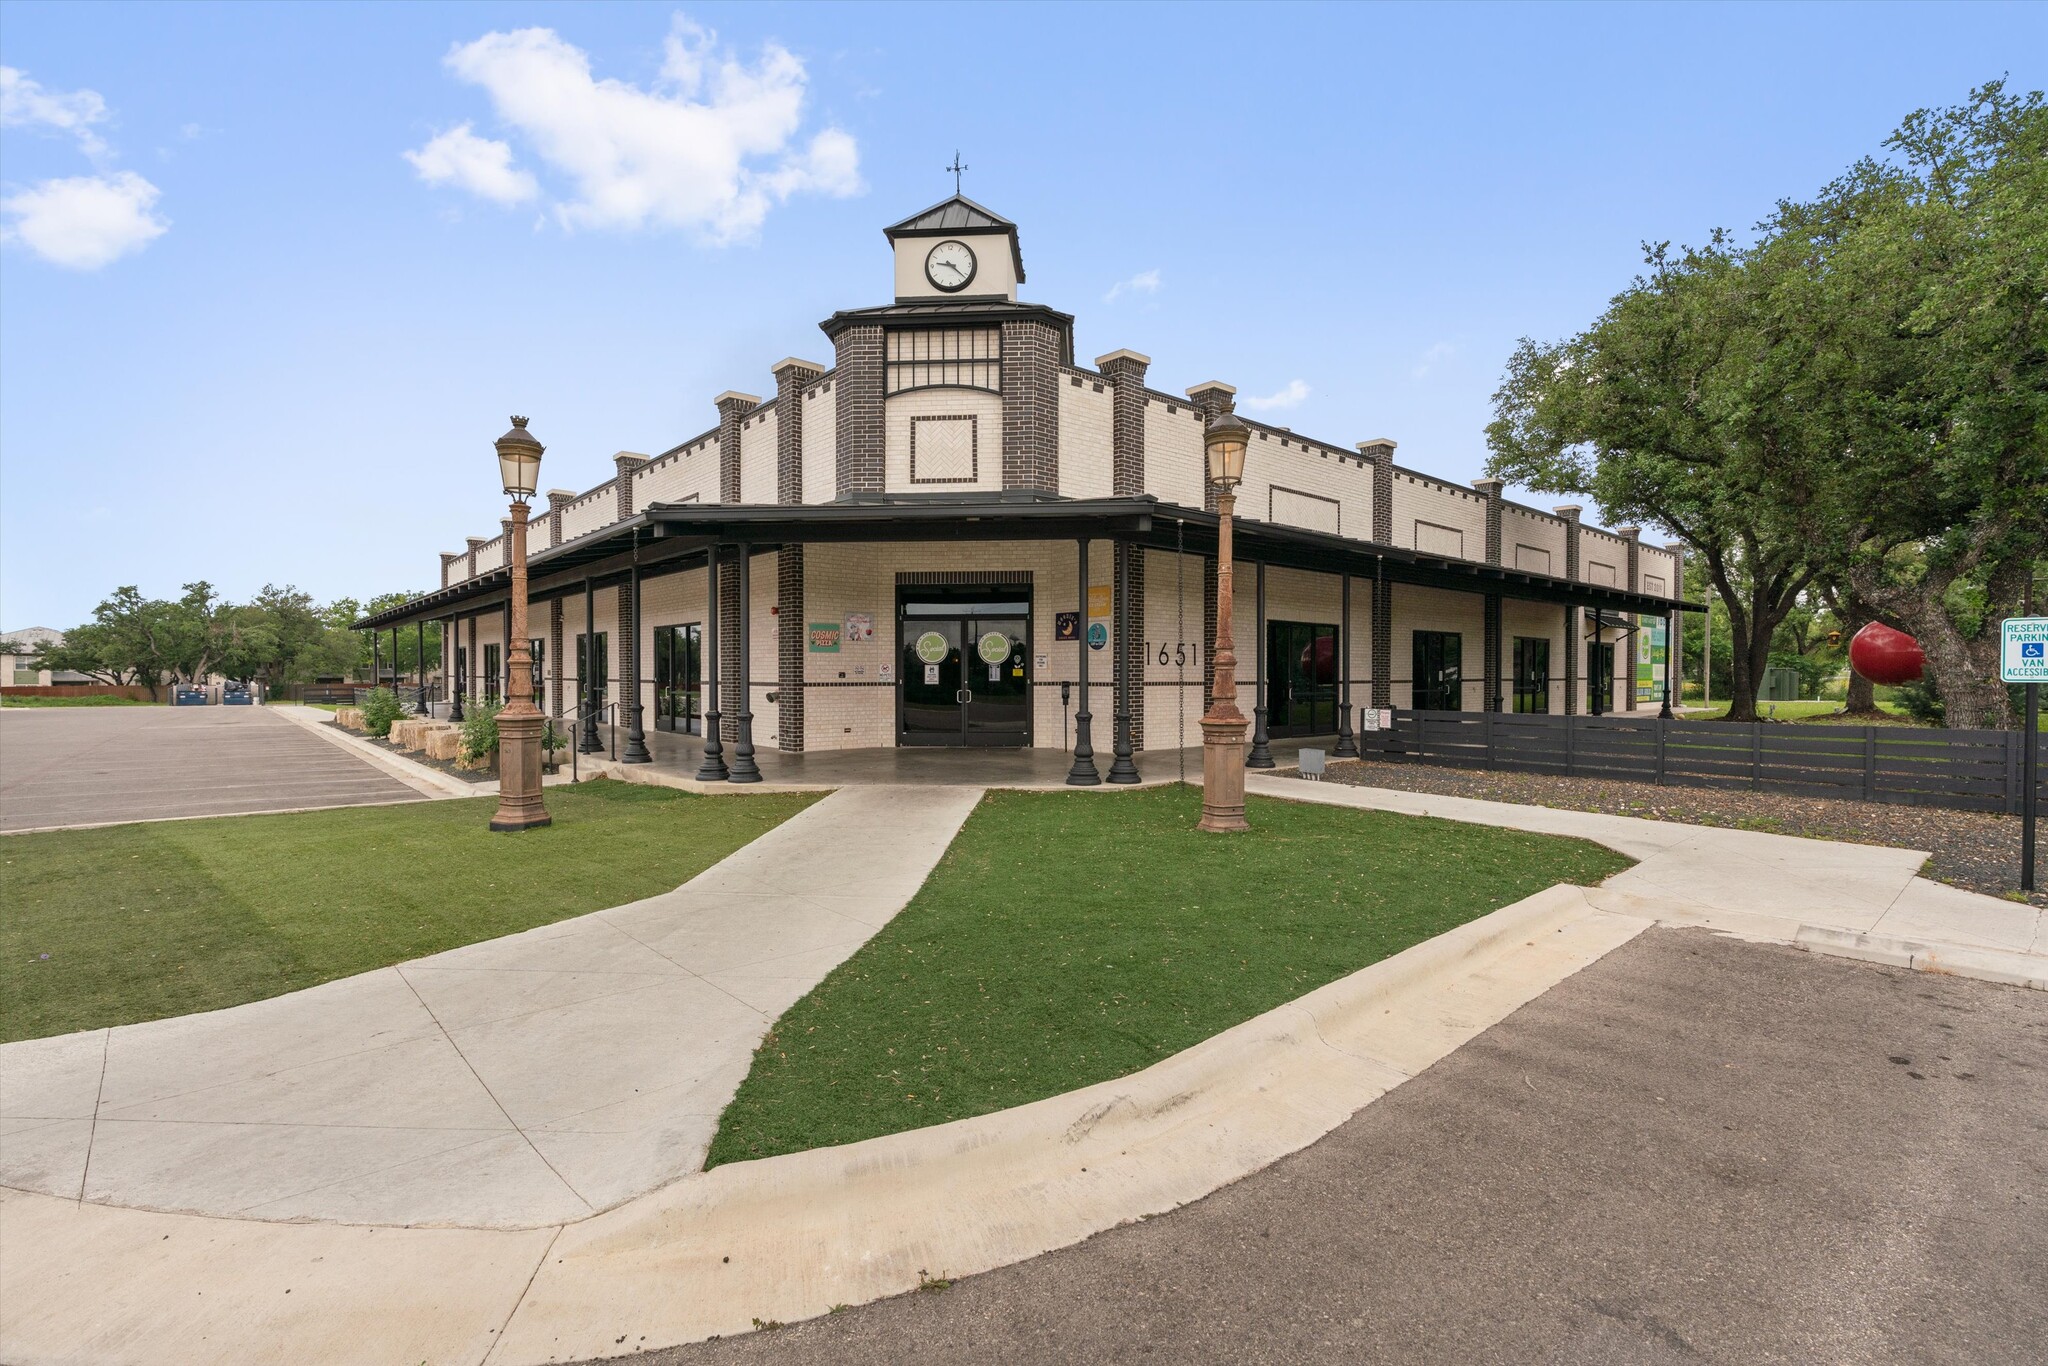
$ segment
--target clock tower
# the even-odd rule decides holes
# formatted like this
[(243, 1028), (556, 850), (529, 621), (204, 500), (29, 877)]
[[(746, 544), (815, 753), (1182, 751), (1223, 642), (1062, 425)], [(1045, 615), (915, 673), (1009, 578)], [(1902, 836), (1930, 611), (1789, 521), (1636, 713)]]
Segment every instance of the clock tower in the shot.
[(945, 301), (963, 302), (1016, 301), (1018, 287), (1025, 279), (1015, 224), (958, 194), (884, 230), (894, 250), (895, 294), (898, 303)]

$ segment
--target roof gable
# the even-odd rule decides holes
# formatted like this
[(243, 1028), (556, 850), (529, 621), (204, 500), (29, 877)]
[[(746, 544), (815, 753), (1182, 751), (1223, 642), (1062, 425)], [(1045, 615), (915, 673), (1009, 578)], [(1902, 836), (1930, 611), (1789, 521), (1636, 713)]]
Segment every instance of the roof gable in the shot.
[(892, 240), (899, 234), (985, 230), (1015, 232), (1017, 225), (963, 196), (958, 194), (885, 229), (885, 235)]

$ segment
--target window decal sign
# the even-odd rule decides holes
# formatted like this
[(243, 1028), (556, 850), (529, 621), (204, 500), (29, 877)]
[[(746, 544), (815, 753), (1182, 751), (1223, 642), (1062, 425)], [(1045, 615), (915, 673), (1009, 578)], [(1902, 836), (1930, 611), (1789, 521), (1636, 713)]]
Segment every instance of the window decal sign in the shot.
[(982, 635), (977, 644), (977, 653), (983, 662), (990, 665), (998, 665), (1008, 658), (1010, 648), (1008, 639), (1001, 631), (991, 631)]
[(926, 631), (919, 636), (914, 645), (914, 650), (918, 658), (927, 665), (936, 666), (945, 660), (949, 652), (949, 642), (943, 634), (937, 631)]

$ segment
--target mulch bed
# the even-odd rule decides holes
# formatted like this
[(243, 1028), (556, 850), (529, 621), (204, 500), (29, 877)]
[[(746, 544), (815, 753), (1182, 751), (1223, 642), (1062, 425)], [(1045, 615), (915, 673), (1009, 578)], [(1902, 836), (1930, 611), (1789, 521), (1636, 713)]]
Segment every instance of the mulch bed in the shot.
[[(1325, 780), (1355, 785), (1603, 813), (1931, 851), (1925, 876), (1976, 892), (2018, 900), (2021, 822), (2018, 816), (1723, 789), (1660, 786), (1656, 784), (1371, 761), (1329, 761)], [(2048, 892), (2036, 891), (2031, 904), (2048, 906)]]
[[(432, 758), (420, 751), (401, 748), (393, 744), (386, 738), (367, 735), (357, 731), (346, 732), (407, 760), (436, 770), (470, 783), (479, 784), (495, 780), (498, 776), (493, 769), (462, 769), (452, 761)], [(338, 725), (337, 721), (328, 721), (327, 725)]]

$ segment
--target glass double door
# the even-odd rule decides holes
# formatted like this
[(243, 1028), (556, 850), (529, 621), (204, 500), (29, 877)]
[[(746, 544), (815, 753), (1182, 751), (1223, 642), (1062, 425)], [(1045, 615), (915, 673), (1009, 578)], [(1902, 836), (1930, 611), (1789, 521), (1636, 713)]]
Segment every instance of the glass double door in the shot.
[(1336, 626), (1283, 621), (1268, 621), (1267, 700), (1269, 734), (1281, 736), (1328, 734), (1337, 731), (1337, 709), (1339, 702), (1339, 664)]
[(690, 734), (701, 734), (701, 629), (699, 624), (657, 627), (654, 636), (655, 725), (657, 729)]
[(1030, 744), (1031, 696), (1027, 602), (979, 604), (905, 603), (899, 615), (899, 694), (898, 743), (905, 746), (1011, 747)]

